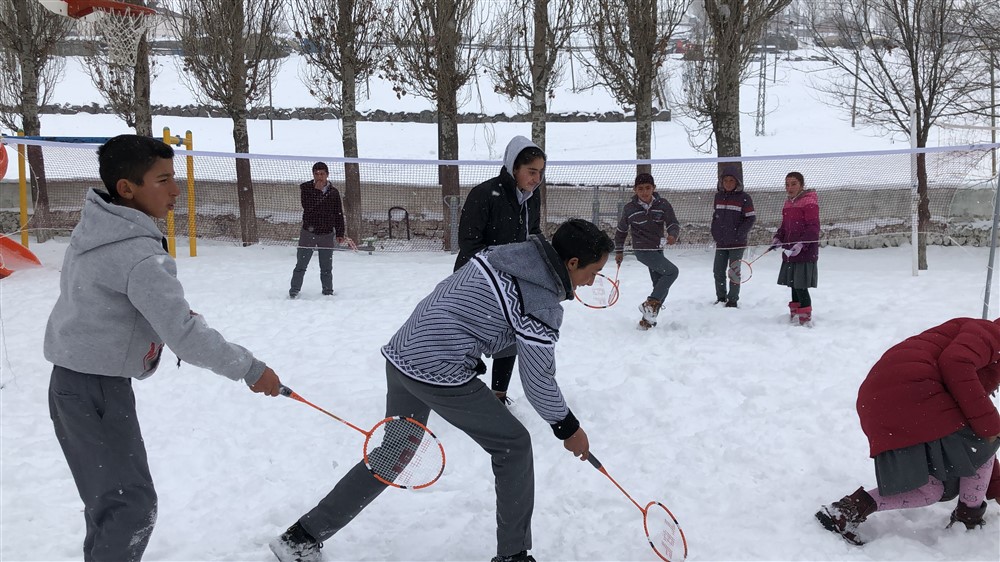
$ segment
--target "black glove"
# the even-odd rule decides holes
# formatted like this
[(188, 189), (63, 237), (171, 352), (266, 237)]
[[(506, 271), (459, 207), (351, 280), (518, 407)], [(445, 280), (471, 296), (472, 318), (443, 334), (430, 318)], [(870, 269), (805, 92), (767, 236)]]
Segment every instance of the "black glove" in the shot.
[(479, 358), (475, 367), (474, 366), (474, 370), (477, 376), (484, 375), (487, 371), (487, 367), (481, 358)]

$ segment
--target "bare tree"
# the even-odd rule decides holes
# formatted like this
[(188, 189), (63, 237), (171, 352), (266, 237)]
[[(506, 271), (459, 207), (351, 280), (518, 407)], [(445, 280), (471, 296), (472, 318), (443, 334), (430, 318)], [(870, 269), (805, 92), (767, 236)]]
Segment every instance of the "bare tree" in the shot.
[[(344, 157), (358, 158), (357, 107), (357, 86), (374, 74), (384, 54), (383, 8), (378, 0), (295, 0), (294, 32), (302, 47), (303, 57), (307, 64), (304, 70), (304, 83), (315, 98), (341, 112), (343, 125), (342, 138)], [(361, 210), (360, 170), (357, 163), (345, 163), (345, 210), (348, 233), (356, 237), (361, 235)]]
[[(152, 116), (150, 104), (151, 82), (155, 75), (155, 66), (151, 59), (147, 32), (143, 28), (138, 39), (136, 61), (134, 65), (122, 64), (113, 54), (106, 42), (120, 40), (117, 34), (103, 35), (106, 27), (95, 23), (88, 26), (89, 54), (84, 57), (86, 68), (95, 87), (105, 99), (112, 111), (139, 135), (152, 136)], [(144, 0), (121, 0), (126, 3), (139, 6), (145, 6)], [(145, 22), (144, 18), (152, 16), (137, 15), (136, 23)]]
[[(576, 0), (513, 0), (501, 7), (496, 15), (490, 47), (485, 53), (485, 69), (495, 83), (495, 91), (513, 100), (527, 100), (531, 118), (531, 140), (544, 151), (546, 144), (546, 127), (548, 115), (548, 100), (554, 96), (553, 91), (562, 81), (562, 68), (563, 52), (573, 31), (573, 13)], [(547, 188), (544, 182), (538, 188), (541, 205), (541, 223), (547, 224)]]
[[(937, 121), (969, 116), (982, 106), (976, 97), (983, 92), (974, 77), (984, 72), (983, 59), (967, 48), (966, 42), (960, 39), (970, 35), (960, 11), (962, 0), (845, 0), (839, 4), (839, 23), (841, 36), (856, 38), (861, 44), (856, 51), (826, 47), (823, 52), (840, 71), (842, 78), (818, 87), (830, 95), (830, 104), (846, 109), (855, 106), (860, 121), (905, 134), (915, 141), (916, 147), (926, 147), (929, 134)], [(927, 269), (926, 235), (930, 225), (930, 217), (925, 153), (916, 157), (918, 189), (918, 269)]]
[[(483, 47), (476, 42), (483, 37), (483, 26), (487, 12), (486, 5), (479, 5), (473, 0), (400, 0), (389, 13), (391, 24), (388, 38), (393, 47), (386, 60), (385, 74), (393, 83), (398, 96), (411, 93), (436, 102), (438, 129), (438, 159), (443, 160), (457, 160), (459, 153), (458, 123), (459, 91), (472, 79)], [(442, 190), (442, 209), (445, 217), (449, 216), (449, 198), (459, 197), (459, 171), (456, 165), (441, 165), (439, 169), (439, 180)], [(451, 223), (445, 220), (444, 246), (447, 251), (451, 249)]]
[(714, 144), (720, 157), (742, 156), (740, 120), (740, 85), (746, 73), (750, 60), (771, 20), (793, 0), (718, 0), (704, 3), (704, 20), (698, 28), (697, 45), (700, 51), (691, 56), (683, 77), (685, 110), (694, 120), (694, 125), (689, 128), (693, 146), (702, 147)]
[[(581, 59), (593, 80), (592, 86), (605, 86), (626, 109), (634, 108), (636, 121), (636, 158), (651, 159), (651, 145), (654, 90), (662, 87), (664, 63), (668, 55), (671, 37), (691, 4), (691, 0), (583, 0), (584, 29), (593, 49), (593, 59)], [(638, 172), (649, 172), (649, 165), (639, 165)]]
[[(46, 104), (64, 69), (64, 60), (52, 57), (55, 45), (67, 35), (72, 26), (72, 20), (51, 13), (35, 0), (0, 0), (0, 123), (12, 130), (22, 129), (28, 136), (41, 135), (41, 125), (39, 114), (41, 106)], [(32, 196), (35, 204), (33, 221), (37, 241), (42, 242), (55, 235), (49, 228), (49, 205), (42, 147), (30, 146), (27, 151), (32, 183)]]
[[(193, 94), (206, 104), (218, 104), (233, 121), (234, 144), (236, 153), (248, 153), (250, 148), (247, 125), (248, 107), (265, 96), (280, 67), (276, 35), (284, 16), (284, 3), (280, 0), (178, 0), (178, 18), (174, 20), (181, 43), (183, 66), (182, 75)], [(236, 173), (242, 243), (248, 245), (258, 242), (254, 196), (249, 159), (237, 158)]]
[(532, 125), (531, 140), (544, 151), (548, 101), (553, 95), (553, 89), (561, 83), (563, 52), (573, 31), (573, 13), (576, 0), (513, 0), (500, 8), (496, 15), (490, 47), (485, 54), (485, 70), (495, 83), (495, 91), (513, 100), (522, 99), (528, 101)]

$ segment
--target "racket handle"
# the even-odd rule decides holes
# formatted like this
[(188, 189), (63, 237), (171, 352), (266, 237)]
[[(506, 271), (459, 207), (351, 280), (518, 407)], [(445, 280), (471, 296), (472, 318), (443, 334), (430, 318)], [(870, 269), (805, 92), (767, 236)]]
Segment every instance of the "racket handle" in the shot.
[(592, 452), (588, 452), (588, 460), (595, 468), (599, 470), (602, 468), (602, 464)]
[(294, 392), (288, 387), (282, 384), (279, 387), (279, 395), (287, 397), (291, 397)]

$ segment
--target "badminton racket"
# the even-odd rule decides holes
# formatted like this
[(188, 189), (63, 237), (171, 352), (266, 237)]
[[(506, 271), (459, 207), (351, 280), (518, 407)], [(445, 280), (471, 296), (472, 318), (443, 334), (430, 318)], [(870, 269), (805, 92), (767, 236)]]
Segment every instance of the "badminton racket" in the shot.
[(651, 501), (643, 507), (609, 474), (594, 454), (591, 451), (588, 455), (588, 461), (611, 481), (640, 511), (643, 515), (643, 521), (644, 531), (649, 545), (661, 560), (668, 562), (680, 562), (686, 559), (688, 552), (686, 538), (674, 515), (661, 502)]
[(742, 284), (750, 280), (753, 274), (752, 264), (765, 255), (772, 251), (773, 248), (768, 248), (766, 251), (749, 261), (743, 259), (731, 261), (727, 269), (727, 276), (730, 282), (736, 284)]
[[(423, 424), (411, 418), (399, 416), (388, 417), (378, 422), (367, 431), (313, 404), (283, 384), (278, 391), (281, 395), (305, 404), (365, 435), (363, 454), (365, 464), (375, 478), (386, 485), (404, 489), (419, 489), (428, 487), (438, 480), (443, 472), (446, 460), (443, 446), (435, 435)], [(373, 439), (377, 434), (382, 439)]]
[(575, 298), (580, 302), (589, 308), (600, 309), (607, 308), (614, 305), (618, 300), (620, 294), (618, 280), (618, 276), (620, 269), (620, 263), (616, 269), (615, 276), (613, 280), (601, 273), (596, 274), (594, 281), (591, 285), (578, 287), (574, 292)]

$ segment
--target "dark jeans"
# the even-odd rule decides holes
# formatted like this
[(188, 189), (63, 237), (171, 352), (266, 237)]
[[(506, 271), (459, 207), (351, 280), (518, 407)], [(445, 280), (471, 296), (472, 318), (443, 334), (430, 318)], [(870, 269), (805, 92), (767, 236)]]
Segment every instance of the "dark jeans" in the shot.
[(297, 260), (291, 280), (290, 293), (297, 293), (301, 291), (304, 277), (315, 248), (319, 254), (320, 276), (323, 293), (329, 293), (333, 291), (332, 271), (333, 251), (335, 244), (335, 234), (317, 235), (303, 229), (300, 234), (299, 246), (297, 250)]
[(648, 297), (654, 299), (662, 303), (665, 299), (671, 286), (679, 276), (679, 269), (663, 255), (662, 250), (635, 250), (636, 259), (647, 266), (653, 286), (652, 291)]
[[(387, 391), (385, 417), (401, 415), (426, 423), (431, 409), (446, 421), (464, 432), (491, 455), (497, 501), (497, 553), (504, 556), (531, 549), (530, 527), (534, 498), (533, 457), (530, 435), (521, 423), (478, 377), (460, 386), (439, 386), (422, 383), (404, 375), (386, 361)], [(344, 527), (388, 487), (374, 478), (362, 460), (349, 470), (318, 505), (298, 520), (303, 528), (318, 541), (325, 541)]]
[(140, 560), (147, 546), (157, 516), (157, 497), (149, 471), (146, 453), (136, 414), (131, 379), (85, 374), (54, 366), (50, 380), (49, 397), (50, 416), (58, 439), (84, 505), (86, 532), (83, 548), (84, 561), (130, 562)]
[[(731, 249), (716, 249), (713, 266), (716, 294), (717, 300), (723, 300), (737, 302), (739, 298), (740, 290), (740, 284), (730, 282), (728, 273), (730, 266), (733, 262), (737, 262), (737, 268), (743, 266), (739, 262), (743, 257), (745, 248), (735, 248)], [(737, 270), (738, 274), (743, 272), (741, 270)]]

